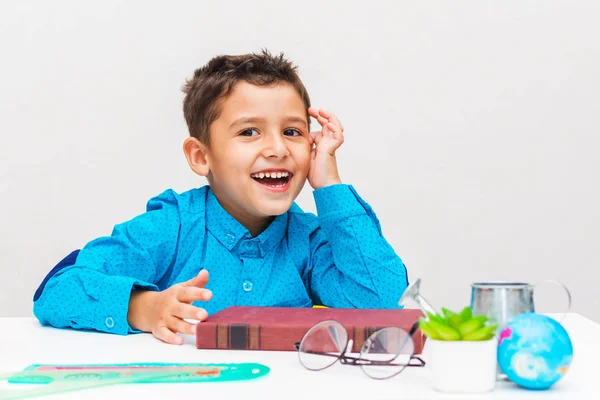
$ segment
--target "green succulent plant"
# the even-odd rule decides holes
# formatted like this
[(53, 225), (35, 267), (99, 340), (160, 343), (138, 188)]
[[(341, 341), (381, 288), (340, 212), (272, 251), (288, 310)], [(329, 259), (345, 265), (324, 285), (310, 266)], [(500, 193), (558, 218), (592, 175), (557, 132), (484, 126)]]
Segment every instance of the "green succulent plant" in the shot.
[(472, 311), (470, 307), (466, 307), (458, 313), (442, 307), (442, 314), (437, 314), (427, 313), (427, 318), (420, 318), (419, 323), (422, 332), (428, 337), (435, 340), (450, 341), (483, 341), (492, 339), (498, 326), (487, 324), (487, 315), (472, 316)]

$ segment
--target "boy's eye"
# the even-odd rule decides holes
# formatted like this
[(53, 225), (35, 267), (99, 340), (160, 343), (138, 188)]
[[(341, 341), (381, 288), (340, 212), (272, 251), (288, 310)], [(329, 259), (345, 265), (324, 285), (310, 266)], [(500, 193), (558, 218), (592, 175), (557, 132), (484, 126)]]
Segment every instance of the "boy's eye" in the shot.
[(258, 131), (256, 129), (252, 128), (250, 128), (243, 130), (240, 134), (241, 136), (245, 136), (249, 137), (256, 136), (258, 135)]
[(284, 131), (284, 135), (287, 136), (301, 136), (301, 132), (295, 129), (287, 129)]

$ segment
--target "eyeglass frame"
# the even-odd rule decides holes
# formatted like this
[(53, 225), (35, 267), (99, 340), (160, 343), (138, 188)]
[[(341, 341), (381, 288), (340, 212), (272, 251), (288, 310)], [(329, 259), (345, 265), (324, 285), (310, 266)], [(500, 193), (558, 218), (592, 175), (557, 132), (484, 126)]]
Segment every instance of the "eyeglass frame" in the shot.
[[(307, 367), (300, 361), (305, 368), (312, 371), (320, 371), (329, 368), (339, 360), (341, 364), (355, 366), (375, 365), (390, 366), (402, 366), (402, 368), (392, 375), (381, 378), (374, 377), (365, 372), (370, 378), (381, 380), (392, 378), (400, 373), (407, 367), (423, 367), (427, 364), (422, 358), (412, 353), (407, 364), (395, 364), (385, 361), (369, 360), (359, 357), (347, 356), (348, 349), (353, 345), (353, 339), (346, 339), (345, 346), (339, 355), (335, 355), (328, 353), (315, 352), (311, 354), (333, 357), (338, 358), (333, 362), (320, 369), (312, 369)], [(315, 324), (308, 329), (299, 342), (294, 343), (294, 347), (298, 351), (300, 359), (300, 346), (308, 334), (314, 327), (326, 322), (333, 322), (337, 323), (346, 329), (342, 323), (336, 320), (324, 320)], [(407, 333), (409, 339), (413, 337), (419, 327), (418, 321), (413, 324), (411, 328)], [(404, 329), (397, 327), (388, 327), (379, 329), (372, 333), (363, 344), (371, 340), (379, 332), (384, 329), (394, 328), (402, 330), (406, 332)], [(411, 364), (411, 360), (416, 360), (418, 364)], [(400, 355), (399, 351), (394, 359)]]

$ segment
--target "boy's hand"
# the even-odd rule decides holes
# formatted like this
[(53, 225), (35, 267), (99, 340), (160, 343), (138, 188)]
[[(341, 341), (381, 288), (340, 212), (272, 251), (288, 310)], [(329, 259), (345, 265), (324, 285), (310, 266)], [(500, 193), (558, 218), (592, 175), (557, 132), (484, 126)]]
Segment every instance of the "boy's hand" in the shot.
[(321, 131), (310, 132), (311, 156), (310, 169), (308, 175), (309, 184), (315, 189), (335, 184), (342, 183), (338, 173), (335, 152), (341, 145), (344, 141), (342, 125), (335, 115), (323, 109), (316, 109), (311, 106), (308, 110), (310, 116), (316, 119), (322, 127)]
[(177, 284), (161, 292), (147, 291), (134, 291), (131, 296), (128, 314), (128, 322), (132, 328), (151, 333), (157, 338), (167, 343), (174, 344), (183, 344), (183, 338), (176, 333), (195, 334), (195, 325), (183, 319), (205, 320), (208, 315), (204, 309), (196, 307), (190, 304), (197, 300), (209, 300), (213, 297), (210, 290), (204, 289), (209, 277), (208, 271), (202, 270), (196, 277), (188, 281)]

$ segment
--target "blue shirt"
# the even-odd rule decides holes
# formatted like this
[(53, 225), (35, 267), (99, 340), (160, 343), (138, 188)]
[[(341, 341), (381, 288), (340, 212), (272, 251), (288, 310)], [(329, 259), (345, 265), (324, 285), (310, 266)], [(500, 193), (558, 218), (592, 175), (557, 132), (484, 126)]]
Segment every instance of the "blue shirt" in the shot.
[(206, 288), (213, 292), (212, 301), (196, 301), (194, 305), (205, 309), (210, 315), (232, 305), (307, 307), (315, 305), (343, 308), (395, 308), (408, 283), (404, 264), (382, 235), (380, 224), (371, 207), (361, 199), (352, 186), (340, 184), (313, 190), (318, 216), (303, 212), (295, 202), (288, 212), (276, 217), (262, 233), (253, 238), (248, 230), (224, 210), (208, 185), (179, 194), (169, 189), (148, 202), (146, 212), (128, 221), (115, 226), (111, 236), (98, 238), (88, 243), (79, 253), (74, 264), (58, 271), (47, 282), (40, 297), (34, 303), (34, 314), (42, 324), (123, 334), (137, 332), (128, 325), (127, 314), (132, 289), (162, 290), (194, 277), (204, 268), (211, 274)]

